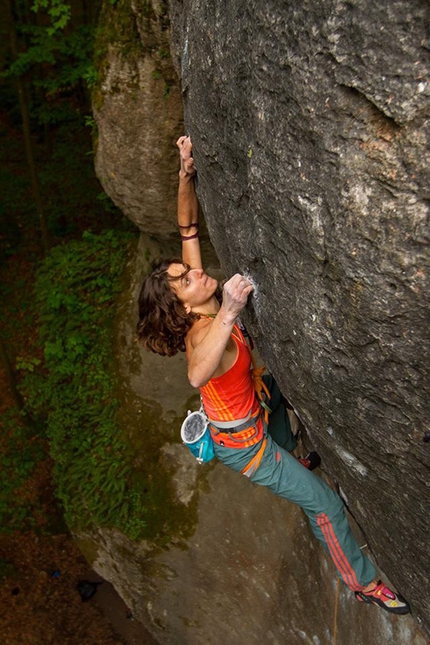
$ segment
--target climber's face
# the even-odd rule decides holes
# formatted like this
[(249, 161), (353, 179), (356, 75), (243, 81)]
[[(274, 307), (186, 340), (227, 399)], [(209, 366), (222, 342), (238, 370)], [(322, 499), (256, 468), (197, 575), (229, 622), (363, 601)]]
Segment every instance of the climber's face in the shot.
[(209, 302), (214, 295), (218, 285), (217, 281), (205, 273), (203, 269), (192, 269), (189, 265), (183, 264), (172, 263), (167, 271), (170, 277), (171, 287), (183, 304), (187, 312), (198, 311), (198, 308)]

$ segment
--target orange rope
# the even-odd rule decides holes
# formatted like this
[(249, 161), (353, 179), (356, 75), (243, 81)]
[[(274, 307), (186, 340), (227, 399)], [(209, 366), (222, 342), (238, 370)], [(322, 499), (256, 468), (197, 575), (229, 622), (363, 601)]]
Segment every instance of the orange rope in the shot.
[(337, 645), (337, 627), (338, 607), (339, 603), (340, 585), (340, 580), (338, 577), (337, 580), (336, 594), (335, 601), (334, 616), (333, 637), (333, 645)]
[(269, 401), (270, 399), (270, 393), (267, 387), (262, 378), (263, 372), (264, 374), (266, 368), (264, 366), (259, 368), (256, 367), (254, 358), (251, 353), (252, 365), (253, 363), (252, 376), (255, 390), (258, 398), (264, 410), (264, 415), (266, 424), (268, 423), (269, 413), (269, 409), (265, 404), (264, 397), (264, 393)]

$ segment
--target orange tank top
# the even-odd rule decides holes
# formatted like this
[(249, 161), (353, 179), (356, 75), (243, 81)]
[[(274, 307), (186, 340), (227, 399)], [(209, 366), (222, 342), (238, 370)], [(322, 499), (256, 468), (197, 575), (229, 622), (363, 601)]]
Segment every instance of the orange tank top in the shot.
[(232, 336), (237, 348), (237, 354), (234, 364), (221, 376), (211, 378), (207, 384), (199, 389), (206, 414), (212, 421), (231, 421), (246, 418), (250, 412), (254, 414), (259, 408), (259, 403), (255, 391), (251, 369), (251, 357), (249, 348), (243, 335), (238, 326), (234, 325)]

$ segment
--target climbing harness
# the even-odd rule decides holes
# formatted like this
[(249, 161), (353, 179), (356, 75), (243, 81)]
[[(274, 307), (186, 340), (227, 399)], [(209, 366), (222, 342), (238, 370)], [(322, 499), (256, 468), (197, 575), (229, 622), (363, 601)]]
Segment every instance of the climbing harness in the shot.
[(247, 448), (253, 446), (261, 440), (264, 432), (263, 423), (258, 423), (261, 416), (261, 410), (259, 407), (254, 414), (249, 413), (246, 418), (237, 420), (222, 422), (209, 420), (211, 434), (214, 442), (221, 446), (229, 448)]

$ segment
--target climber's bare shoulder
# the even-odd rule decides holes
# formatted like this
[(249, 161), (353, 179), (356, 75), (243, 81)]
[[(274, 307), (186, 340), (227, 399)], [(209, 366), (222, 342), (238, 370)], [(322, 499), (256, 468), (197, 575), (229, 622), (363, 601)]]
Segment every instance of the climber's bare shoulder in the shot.
[[(237, 353), (237, 347), (233, 340), (229, 338), (226, 345), (217, 336), (213, 324), (214, 320), (202, 317), (194, 322), (186, 337), (186, 348), (189, 367), (193, 370), (194, 365), (205, 363), (207, 364), (207, 375), (206, 382), (211, 378), (217, 377), (222, 375), (231, 368), (236, 359)], [(215, 350), (218, 343), (223, 346), (221, 355)]]

